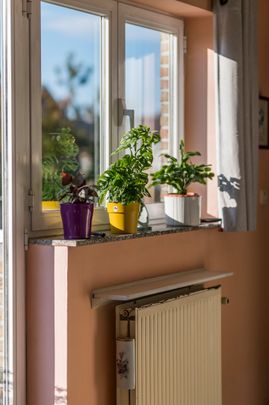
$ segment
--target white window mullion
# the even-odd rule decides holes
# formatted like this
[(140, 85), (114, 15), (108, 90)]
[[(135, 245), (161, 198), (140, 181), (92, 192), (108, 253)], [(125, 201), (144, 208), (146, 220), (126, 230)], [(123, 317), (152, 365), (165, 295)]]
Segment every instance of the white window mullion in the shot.
[(109, 69), (107, 68), (109, 65), (109, 23), (106, 17), (102, 17), (101, 28), (101, 79), (100, 77), (101, 85), (100, 110), (100, 126), (101, 124), (100, 132), (105, 135), (100, 137), (100, 170), (102, 173), (109, 164), (108, 157), (110, 149), (109, 140), (109, 134), (110, 122), (109, 118), (110, 114), (109, 91)]
[(185, 88), (184, 65), (184, 25), (181, 23), (178, 27), (178, 33), (177, 37), (172, 38), (175, 58), (175, 68), (173, 74), (172, 87), (170, 90), (172, 95), (174, 87), (177, 90), (172, 97), (174, 97), (173, 103), (174, 107), (173, 115), (174, 117), (174, 126), (171, 132), (175, 134), (174, 141), (174, 148), (172, 153), (175, 157), (179, 157), (179, 144), (181, 139), (184, 139), (185, 136), (184, 131), (185, 126), (184, 115), (184, 98)]

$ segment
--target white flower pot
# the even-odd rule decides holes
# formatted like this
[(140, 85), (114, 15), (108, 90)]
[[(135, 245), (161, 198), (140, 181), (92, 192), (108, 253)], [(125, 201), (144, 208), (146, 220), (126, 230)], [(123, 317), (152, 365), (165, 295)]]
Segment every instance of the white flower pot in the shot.
[(166, 221), (167, 225), (172, 226), (186, 225), (187, 226), (197, 226), (200, 224), (201, 208), (201, 197), (197, 195), (192, 196), (176, 194), (169, 194), (164, 197), (164, 206)]

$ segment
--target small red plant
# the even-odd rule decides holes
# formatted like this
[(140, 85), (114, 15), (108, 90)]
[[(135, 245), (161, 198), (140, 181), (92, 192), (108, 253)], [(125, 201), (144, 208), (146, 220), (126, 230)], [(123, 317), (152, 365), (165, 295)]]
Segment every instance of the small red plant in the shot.
[(96, 190), (96, 186), (92, 185), (86, 185), (86, 181), (81, 173), (77, 172), (74, 176), (69, 173), (65, 172), (61, 172), (61, 182), (62, 186), (67, 187), (63, 193), (60, 197), (59, 200), (63, 202), (76, 203), (92, 203), (99, 197)]

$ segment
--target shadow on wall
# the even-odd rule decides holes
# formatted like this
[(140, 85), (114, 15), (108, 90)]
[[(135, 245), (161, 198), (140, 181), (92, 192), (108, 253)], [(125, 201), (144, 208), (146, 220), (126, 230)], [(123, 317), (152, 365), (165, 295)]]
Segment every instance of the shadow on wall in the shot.
[[(116, 334), (115, 327), (115, 309), (114, 304), (113, 304), (95, 309), (96, 320), (95, 331), (95, 341), (94, 346), (95, 350), (94, 367), (94, 371), (96, 378), (94, 385), (95, 386), (96, 404), (108, 404), (112, 405), (111, 398), (116, 398), (116, 376), (115, 367), (116, 351), (115, 338)], [(92, 357), (88, 361), (93, 362)]]
[(221, 173), (218, 177), (218, 187), (221, 194), (220, 201), (220, 206), (222, 210), (223, 216), (223, 223), (230, 227), (228, 229), (235, 229), (237, 224), (238, 214), (237, 206), (239, 206), (240, 190), (240, 179), (231, 176), (229, 180)]
[(67, 404), (67, 390), (63, 388), (57, 387), (56, 385), (55, 390), (55, 405), (63, 405)]

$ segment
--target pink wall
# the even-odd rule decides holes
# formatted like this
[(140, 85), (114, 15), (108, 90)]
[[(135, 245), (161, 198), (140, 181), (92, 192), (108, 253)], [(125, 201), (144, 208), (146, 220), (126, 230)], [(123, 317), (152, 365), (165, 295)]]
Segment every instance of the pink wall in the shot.
[[(47, 295), (47, 288), (42, 292), (42, 286), (50, 285), (52, 290), (55, 273), (52, 277), (46, 263), (52, 252), (43, 247), (31, 246), (28, 273), (28, 284), (31, 290), (30, 311), (28, 317), (31, 328), (39, 330), (38, 340), (28, 335), (29, 340), (28, 378), (29, 388), (28, 405), (53, 405), (46, 400), (53, 397), (54, 391), (65, 390), (68, 402), (54, 402), (72, 405), (83, 403), (90, 405), (115, 405), (114, 348), (114, 312), (113, 305), (97, 309), (90, 309), (89, 293), (91, 289), (177, 271), (205, 267), (210, 270), (234, 271), (235, 276), (229, 280), (223, 281), (223, 294), (231, 298), (231, 303), (223, 308), (223, 405), (253, 405), (266, 404), (269, 399), (267, 392), (268, 362), (266, 321), (268, 304), (266, 305), (267, 258), (263, 258), (266, 246), (255, 233), (243, 234), (227, 234), (211, 230), (103, 244), (68, 249), (68, 279), (66, 291), (62, 291), (65, 284), (66, 274), (62, 266), (55, 263), (55, 271), (61, 291), (61, 297), (67, 296), (67, 303), (61, 298), (52, 312), (51, 304), (54, 298)], [(58, 306), (67, 308), (67, 336), (65, 337), (64, 317), (57, 320), (58, 330), (52, 344), (53, 322), (47, 322), (47, 310), (49, 314), (58, 312)], [(51, 363), (64, 373), (67, 366), (67, 385), (63, 387), (56, 383), (56, 375), (52, 386), (51, 379)], [(59, 352), (67, 343), (67, 356), (61, 358)], [(56, 356), (60, 357), (56, 365)]]
[[(223, 309), (223, 391), (224, 405), (233, 404), (264, 404), (269, 402), (269, 395), (267, 387), (269, 375), (269, 368), (267, 364), (269, 357), (268, 343), (269, 331), (266, 319), (269, 307), (267, 300), (267, 294), (269, 259), (267, 251), (269, 216), (269, 206), (258, 206), (258, 227), (256, 233), (219, 234), (217, 238), (211, 234), (206, 267), (231, 270), (236, 273), (233, 279), (225, 283), (225, 291), (231, 298), (231, 305)], [(191, 50), (186, 63), (187, 72), (192, 80), (187, 79), (186, 88), (186, 128), (187, 146), (191, 149), (200, 149), (208, 162), (216, 164), (212, 153), (212, 121), (208, 121), (212, 114), (212, 105), (206, 103), (203, 96), (209, 88), (207, 81), (210, 65), (207, 56), (207, 49), (212, 49), (212, 22), (210, 18), (186, 19), (186, 29)], [(268, 50), (269, 36), (268, 20), (269, 10), (269, 2), (265, 0), (259, 0), (259, 55), (260, 77), (260, 94), (269, 97), (269, 54)], [(268, 167), (269, 163), (269, 150), (260, 150), (260, 167), (259, 186), (263, 189), (269, 189)], [(210, 200), (204, 206), (204, 212), (215, 211)], [(206, 191), (198, 187), (197, 189), (203, 196), (206, 203)], [(195, 91), (199, 95), (194, 98)], [(194, 115), (199, 119), (191, 119)]]
[(133, 4), (137, 3), (137, 4), (158, 10), (160, 10), (172, 15), (180, 17), (188, 17), (207, 16), (211, 14), (210, 9), (211, 11), (211, 0), (184, 0), (180, 1), (170, 0), (130, 0), (130, 3)]
[(42, 249), (30, 249), (30, 253), (27, 257), (26, 287), (27, 325), (27, 404), (49, 405), (53, 403), (54, 397), (54, 297), (54, 253), (51, 247), (42, 246)]
[[(68, 249), (68, 272), (67, 295), (68, 314), (67, 347), (67, 387), (68, 405), (115, 405), (114, 364), (114, 312), (112, 306), (94, 310), (90, 308), (89, 293), (93, 288), (181, 270), (185, 270), (204, 266), (209, 269), (233, 271), (236, 276), (223, 282), (223, 293), (231, 298), (231, 303), (223, 308), (223, 405), (263, 405), (269, 403), (268, 381), (269, 377), (269, 348), (268, 305), (269, 257), (268, 253), (269, 219), (269, 206), (258, 207), (258, 232), (248, 233), (221, 233), (212, 230), (149, 238)], [(54, 256), (51, 248), (31, 246), (29, 252), (28, 271), (28, 405), (53, 405), (50, 400), (52, 387), (51, 374), (51, 365), (54, 360), (53, 349), (50, 345), (52, 337), (51, 322), (53, 297), (49, 288), (54, 286), (51, 272)], [(187, 95), (193, 93), (193, 99), (187, 99), (189, 110), (186, 123), (188, 143), (191, 147), (200, 148), (207, 154), (208, 150), (204, 137), (207, 133), (207, 110), (202, 101), (207, 88), (204, 83), (199, 83), (198, 78), (205, 79), (207, 72), (207, 60), (205, 55), (201, 55), (203, 62), (202, 67), (196, 60), (197, 55), (190, 53), (189, 68), (188, 75), (191, 70), (193, 82), (188, 82)], [(260, 30), (259, 35), (261, 71), (260, 87), (263, 95), (269, 96), (269, 55), (268, 51), (269, 35), (268, 19), (269, 11), (269, 0), (260, 0)], [(260, 151), (260, 187), (269, 189), (268, 167), (269, 163), (269, 151)], [(196, 28), (210, 47), (210, 24), (197, 20)], [(61, 282), (61, 273), (58, 273), (58, 282)], [(189, 21), (187, 25), (188, 30), (193, 22)], [(44, 394), (48, 400), (44, 401)]]
[[(89, 292), (95, 288), (120, 283), (186, 269), (200, 268), (204, 263), (207, 240), (207, 231), (199, 231), (192, 234), (162, 236), (74, 249), (70, 249), (69, 254), (69, 310), (69, 338), (68, 381), (70, 405), (75, 405), (84, 400), (89, 405), (111, 405), (115, 403), (115, 373), (114, 364), (115, 352), (114, 348), (115, 344), (114, 311), (113, 306), (94, 309), (90, 309)], [(193, 249), (193, 242), (197, 248)]]
[[(185, 141), (187, 150), (199, 150), (202, 156), (196, 160), (201, 163), (208, 163), (213, 164), (215, 160), (215, 149), (211, 155), (209, 155), (207, 146), (210, 133), (209, 123), (212, 121), (208, 119), (208, 83), (213, 82), (209, 76), (209, 59), (208, 50), (212, 50), (213, 34), (213, 25), (212, 16), (209, 17), (187, 18), (185, 21), (185, 31), (187, 36), (188, 50), (185, 61)], [(202, 196), (202, 216), (209, 214), (207, 207), (207, 191), (206, 187), (196, 184), (191, 186), (191, 191), (195, 191)], [(213, 200), (216, 201), (216, 191), (213, 196)], [(214, 137), (210, 136), (212, 145)], [(210, 212), (211, 216), (217, 211)], [(212, 93), (210, 99), (212, 101)], [(214, 179), (213, 183), (217, 183)], [(213, 172), (215, 168), (213, 165)]]
[(268, 261), (265, 244), (262, 240), (267, 231), (260, 228), (259, 232), (246, 234), (226, 234), (213, 231), (204, 231), (143, 239), (69, 250), (69, 299), (68, 388), (69, 405), (74, 405), (87, 398), (89, 405), (109, 405), (114, 403), (115, 394), (114, 375), (114, 313), (113, 306), (92, 310), (89, 305), (88, 293), (91, 289), (113, 284), (176, 271), (197, 268), (204, 266), (210, 270), (234, 271), (235, 275), (232, 279), (223, 282), (223, 293), (231, 299), (230, 305), (223, 307), (223, 405), (265, 405), (269, 400), (268, 389), (268, 352), (267, 348), (268, 328), (266, 323), (268, 304), (266, 305), (266, 288)]

